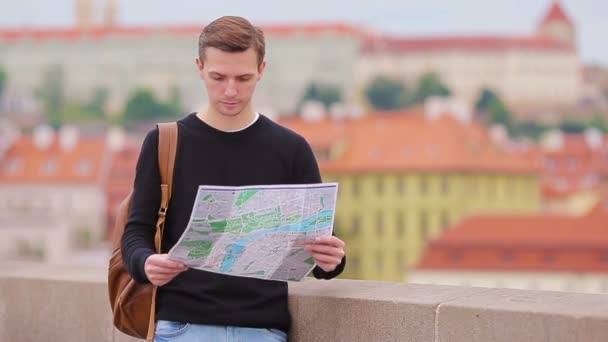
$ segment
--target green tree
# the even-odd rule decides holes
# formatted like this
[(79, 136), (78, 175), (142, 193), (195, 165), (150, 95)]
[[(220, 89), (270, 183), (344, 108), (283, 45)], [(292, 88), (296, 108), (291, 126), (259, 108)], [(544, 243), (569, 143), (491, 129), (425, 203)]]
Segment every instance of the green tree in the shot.
[(172, 112), (171, 106), (158, 100), (152, 90), (145, 88), (139, 88), (131, 95), (127, 102), (126, 108), (123, 117), (124, 121), (130, 122), (135, 121), (155, 120), (159, 118), (175, 116), (176, 114)]
[(297, 110), (299, 113), (304, 103), (308, 101), (317, 101), (322, 103), (327, 109), (333, 104), (342, 101), (342, 95), (339, 87), (327, 84), (312, 82), (306, 89), (298, 105)]
[(608, 133), (608, 124), (606, 120), (606, 116), (600, 112), (597, 112), (590, 121), (588, 125), (590, 127), (596, 128), (605, 133)]
[(542, 136), (549, 128), (549, 127), (539, 122), (535, 121), (524, 121), (520, 122), (514, 123), (513, 128), (513, 135), (517, 137), (527, 137), (532, 139), (538, 142)]
[(433, 96), (438, 96), (445, 97), (451, 95), (449, 88), (442, 83), (437, 74), (433, 73), (425, 73), (418, 79), (416, 91), (415, 91), (412, 102), (416, 104), (424, 102), (428, 97)]
[(169, 99), (167, 103), (169, 114), (173, 113), (175, 117), (176, 116), (182, 115), (184, 111), (182, 107), (182, 98), (181, 93), (179, 87), (178, 87), (174, 85), (171, 89), (170, 92)]
[(376, 110), (391, 110), (404, 108), (408, 105), (407, 90), (404, 84), (400, 81), (391, 79), (384, 76), (377, 76), (368, 86), (365, 92), (370, 105)]
[(561, 131), (568, 133), (579, 133), (584, 132), (588, 125), (583, 122), (575, 120), (570, 118), (567, 118), (560, 122), (558, 126)]
[(488, 124), (501, 124), (511, 132), (513, 128), (513, 123), (512, 114), (503, 102), (493, 91), (486, 88), (482, 90), (475, 107), (477, 111)]
[(92, 97), (88, 103), (84, 106), (83, 110), (84, 110), (93, 114), (97, 117), (101, 118), (105, 117), (105, 109), (107, 101), (109, 97), (109, 92), (107, 88), (103, 87), (96, 87), (93, 91)]
[(65, 104), (64, 87), (64, 71), (62, 65), (56, 64), (48, 67), (43, 71), (41, 83), (35, 91), (35, 94), (42, 104), (49, 122), (52, 126), (57, 127), (61, 125), (61, 112)]
[(2, 66), (0, 66), (0, 98), (2, 98), (3, 93), (6, 86), (7, 78), (7, 74), (6, 72)]

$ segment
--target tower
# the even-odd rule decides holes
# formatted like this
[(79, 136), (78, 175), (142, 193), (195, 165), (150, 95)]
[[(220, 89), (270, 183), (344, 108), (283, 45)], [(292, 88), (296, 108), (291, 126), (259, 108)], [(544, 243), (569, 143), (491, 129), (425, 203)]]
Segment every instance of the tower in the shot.
[(538, 34), (543, 37), (547, 37), (571, 45), (575, 45), (576, 41), (576, 30), (573, 22), (564, 10), (560, 0), (553, 0), (550, 7), (538, 25)]
[(104, 12), (103, 25), (107, 27), (111, 27), (116, 25), (117, 21), (118, 4), (118, 0), (107, 0), (105, 5)]
[(91, 28), (94, 24), (94, 15), (95, 5), (93, 0), (75, 0), (75, 7), (76, 27), (82, 29), (86, 29)]

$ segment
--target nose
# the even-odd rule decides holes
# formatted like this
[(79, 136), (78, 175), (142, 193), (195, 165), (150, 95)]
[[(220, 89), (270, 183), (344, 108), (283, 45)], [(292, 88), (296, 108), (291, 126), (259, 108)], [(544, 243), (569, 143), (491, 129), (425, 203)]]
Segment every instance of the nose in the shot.
[(235, 83), (233, 80), (229, 80), (224, 92), (224, 95), (228, 97), (235, 96), (237, 93)]

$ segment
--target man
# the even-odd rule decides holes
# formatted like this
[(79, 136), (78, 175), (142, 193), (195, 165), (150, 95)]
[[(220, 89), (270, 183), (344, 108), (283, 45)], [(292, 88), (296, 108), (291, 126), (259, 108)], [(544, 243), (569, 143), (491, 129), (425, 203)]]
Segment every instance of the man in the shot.
[[(200, 76), (206, 87), (210, 105), (203, 112), (193, 113), (178, 121), (178, 146), (174, 170), (173, 189), (162, 244), (162, 254), (155, 254), (153, 246), (154, 231), (161, 196), (158, 166), (158, 128), (149, 132), (143, 143), (137, 166), (131, 212), (122, 240), (123, 257), (130, 273), (137, 282), (150, 282), (158, 287), (156, 341), (285, 341), (290, 322), (287, 304), (287, 283), (283, 282), (231, 276), (192, 269), (169, 259), (166, 254), (178, 240), (187, 225), (199, 185), (216, 185), (233, 186), (283, 184), (305, 184), (321, 182), (318, 166), (310, 147), (303, 137), (275, 123), (263, 115), (253, 111), (251, 101), (257, 83), (262, 77), (266, 64), (264, 60), (265, 46), (263, 32), (241, 17), (223, 17), (214, 21), (202, 30), (199, 40), (199, 55), (196, 62)], [(320, 238), (306, 247), (316, 262), (313, 273), (316, 278), (329, 279), (341, 274), (345, 264), (344, 242), (334, 236)]]

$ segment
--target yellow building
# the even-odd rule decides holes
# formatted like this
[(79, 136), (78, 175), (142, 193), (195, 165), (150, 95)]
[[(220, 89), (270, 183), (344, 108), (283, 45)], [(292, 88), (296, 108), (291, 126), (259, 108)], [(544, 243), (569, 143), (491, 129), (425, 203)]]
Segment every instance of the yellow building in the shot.
[(362, 118), (337, 120), (327, 118), (314, 121), (299, 119), (284, 119), (282, 123), (305, 136), (314, 149), (325, 181), (339, 181), (339, 195), (335, 226), (336, 233), (347, 242), (347, 266), (343, 278), (402, 281), (408, 270), (417, 260), (426, 241), (437, 236), (444, 228), (471, 213), (523, 213), (539, 211), (539, 164), (503, 149), (493, 142), (492, 136), (486, 128), (451, 115), (436, 113), (402, 112), (398, 113), (372, 113)]

